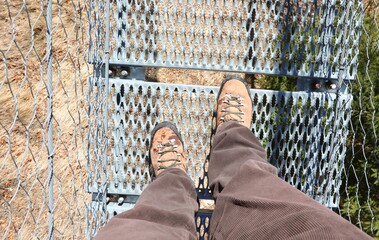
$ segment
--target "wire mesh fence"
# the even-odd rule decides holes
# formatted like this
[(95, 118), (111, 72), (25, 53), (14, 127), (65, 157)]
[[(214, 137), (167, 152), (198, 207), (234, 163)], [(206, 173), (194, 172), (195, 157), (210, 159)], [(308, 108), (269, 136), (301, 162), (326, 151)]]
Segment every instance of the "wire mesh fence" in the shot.
[(351, 114), (350, 131), (347, 144), (348, 150), (345, 162), (344, 186), (341, 190), (343, 196), (340, 205), (339, 211), (342, 215), (375, 238), (379, 238), (379, 150), (378, 146), (379, 116), (378, 110), (379, 106), (379, 85), (378, 45), (379, 41), (378, 18), (378, 3), (375, 1), (367, 1), (364, 5), (364, 16), (361, 29), (362, 33), (359, 42), (359, 57), (356, 81), (349, 82), (349, 88), (354, 98)]
[(84, 1), (2, 1), (0, 9), (0, 53), (1, 57), (0, 84), (1, 105), (0, 124), (0, 139), (1, 144), (0, 163), (1, 178), (0, 182), (1, 208), (0, 232), (3, 239), (21, 239), (38, 238), (45, 239), (54, 236), (61, 238), (71, 238), (75, 236), (83, 236), (86, 225), (85, 205), (90, 199), (85, 190), (86, 166), (86, 130), (88, 123), (86, 112), (87, 78), (89, 71), (85, 56), (88, 46), (87, 35), (88, 29), (87, 10), (88, 4)]
[[(312, 141), (320, 142), (320, 156), (312, 160), (314, 181), (304, 188), (313, 193), (326, 194), (319, 199), (334, 199), (330, 207), (369, 234), (379, 238), (379, 154), (378, 144), (379, 124), (379, 59), (378, 55), (379, 29), (377, 17), (379, 7), (375, 1), (343, 1), (339, 2), (301, 1), (222, 1), (140, 0), (116, 1), (86, 0), (29, 1), (23, 0), (0, 0), (0, 235), (3, 239), (26, 238), (90, 238), (110, 217), (108, 211), (114, 205), (123, 211), (127, 208), (106, 196), (110, 190), (117, 192), (115, 185), (115, 150), (122, 151), (131, 144), (144, 152), (139, 136), (148, 137), (149, 126), (166, 117), (183, 124), (189, 119), (211, 118), (211, 109), (201, 109), (207, 114), (192, 116), (185, 109), (198, 109), (213, 105), (202, 94), (215, 94), (214, 86), (202, 89), (203, 85), (218, 86), (225, 72), (189, 70), (185, 68), (226, 70), (265, 74), (283, 74), (279, 76), (255, 75), (253, 84), (256, 88), (293, 91), (297, 76), (322, 77), (337, 79), (341, 71), (344, 79), (355, 79), (346, 82), (346, 92), (335, 91), (324, 95), (351, 99), (349, 107), (332, 105), (317, 107), (311, 96), (309, 109), (319, 115), (326, 114), (328, 123), (319, 118), (325, 140), (312, 133)], [(133, 163), (138, 162), (139, 182), (133, 189), (138, 196), (150, 180), (145, 175), (145, 155), (131, 151), (121, 168), (130, 173), (123, 177), (132, 185), (135, 171)], [(179, 67), (184, 69), (149, 68), (146, 72), (146, 80), (166, 83), (140, 83), (125, 79), (114, 79), (116, 70), (112, 65), (136, 64), (152, 67)], [(147, 120), (145, 102), (162, 101), (161, 115), (154, 116), (154, 121)], [(294, 185), (304, 186), (304, 182), (293, 178), (291, 167), (284, 165), (283, 177)], [(187, 139), (194, 147), (206, 144), (194, 142), (191, 133), (209, 133), (206, 126), (196, 131), (188, 130)], [(114, 130), (115, 119), (130, 118), (134, 121), (124, 121), (121, 134)], [(266, 144), (269, 137), (265, 127), (256, 126), (256, 132)], [(188, 99), (178, 98), (176, 87), (168, 84), (193, 84), (189, 87), (180, 85)], [(337, 183), (331, 187), (337, 194), (331, 194), (331, 189), (316, 189), (329, 181)], [(270, 145), (271, 155), (286, 158), (285, 151), (277, 153)], [(120, 85), (125, 85), (123, 100), (118, 99)], [(330, 136), (344, 139), (333, 146)], [(172, 96), (165, 98), (162, 89), (168, 89)], [(193, 176), (200, 166), (193, 161)], [(342, 158), (328, 167), (329, 159)], [(152, 92), (162, 91), (162, 96), (152, 96)], [(204, 152), (197, 152), (193, 155), (205, 158)], [(294, 168), (297, 174), (310, 170)], [(201, 30), (195, 27), (206, 23), (207, 27)], [(123, 144), (117, 140), (121, 135), (126, 140)], [(334, 122), (340, 128), (327, 127)], [(217, 24), (222, 24), (221, 30), (216, 32)], [(176, 99), (182, 99), (176, 104), (171, 103)], [(267, 94), (261, 90), (257, 96)], [(294, 95), (305, 96), (302, 91)], [(221, 48), (230, 45), (230, 50)]]

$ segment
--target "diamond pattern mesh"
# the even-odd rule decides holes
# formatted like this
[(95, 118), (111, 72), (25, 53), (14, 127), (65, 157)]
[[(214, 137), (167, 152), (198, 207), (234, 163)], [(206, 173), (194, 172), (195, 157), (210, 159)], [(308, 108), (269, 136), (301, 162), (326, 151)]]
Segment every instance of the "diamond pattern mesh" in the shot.
[[(362, 22), (363, 2), (359, 0), (329, 1), (267, 0), (225, 0), (221, 1), (185, 0), (114, 0), (111, 7), (111, 52), (110, 64), (206, 69), (287, 75), (307, 77), (336, 78), (341, 64), (345, 65), (343, 78), (352, 80), (356, 74), (359, 35)], [(97, 61), (102, 60), (102, 54), (90, 45), (90, 60)], [(94, 43), (102, 40), (95, 23), (92, 27), (90, 35)]]
[[(108, 194), (139, 195), (150, 181), (150, 177), (147, 164), (150, 132), (157, 122), (167, 120), (176, 123), (184, 139), (187, 157), (188, 173), (194, 181), (197, 187), (201, 198), (210, 198), (207, 175), (209, 151), (212, 133), (213, 111), (218, 89), (218, 87), (211, 87), (154, 83), (132, 80), (110, 79), (111, 96), (110, 111), (112, 118), (110, 125), (112, 136), (110, 143), (112, 153), (108, 165), (109, 173)], [(342, 96), (337, 99), (335, 94), (325, 93), (287, 92), (260, 90), (251, 90), (254, 106), (252, 131), (260, 139), (268, 154), (269, 161), (278, 168), (279, 176), (291, 184), (321, 203), (330, 207), (338, 206), (339, 199), (339, 188), (341, 184), (341, 176), (346, 148), (345, 143), (348, 132), (348, 125), (351, 96), (347, 95)], [(96, 192), (96, 185), (92, 185), (92, 191)], [(335, 115), (335, 111), (345, 113)]]

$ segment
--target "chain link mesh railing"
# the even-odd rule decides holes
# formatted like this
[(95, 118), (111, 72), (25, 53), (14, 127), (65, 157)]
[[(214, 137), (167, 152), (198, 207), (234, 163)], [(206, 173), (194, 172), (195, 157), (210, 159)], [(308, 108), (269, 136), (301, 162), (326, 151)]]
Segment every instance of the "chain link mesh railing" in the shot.
[(347, 153), (345, 161), (343, 180), (346, 182), (340, 191), (342, 194), (339, 211), (340, 214), (377, 239), (379, 239), (379, 142), (378, 134), (379, 130), (379, 57), (378, 53), (379, 35), (378, 14), (379, 6), (377, 1), (366, 1), (364, 4), (364, 14), (363, 23), (361, 28), (362, 32), (359, 43), (358, 72), (357, 70), (356, 80), (349, 83), (349, 88), (354, 98), (352, 105), (350, 128), (350, 133), (347, 138)]
[(43, 239), (55, 237), (60, 238), (72, 238), (76, 236), (83, 236), (87, 225), (85, 211), (86, 205), (90, 200), (85, 188), (87, 172), (86, 167), (86, 129), (88, 128), (86, 96), (88, 91), (86, 80), (89, 73), (89, 66), (86, 61), (88, 22), (87, 13), (89, 4), (85, 1), (25, 1), (19, 0), (11, 1), (5, 0), (0, 2), (0, 100), (1, 104), (0, 117), (0, 205), (0, 234), (2, 239)]
[[(132, 207), (135, 199), (151, 180), (145, 163), (149, 132), (155, 123), (168, 118), (180, 125), (187, 143), (189, 173), (194, 179), (200, 195), (209, 197), (206, 175), (214, 98), (225, 72), (200, 71), (201, 69), (233, 71), (254, 74), (252, 85), (261, 90), (252, 90), (255, 109), (253, 131), (261, 140), (268, 151), (270, 160), (280, 169), (279, 176), (334, 210), (371, 235), (379, 238), (379, 154), (378, 145), (379, 123), (379, 53), (378, 3), (374, 0), (365, 2), (354, 0), (336, 2), (306, 1), (252, 1), (146, 0), (105, 1), (99, 0), (60, 0), (54, 1), (0, 0), (0, 235), (2, 239), (57, 238), (90, 238), (113, 215)], [(146, 72), (146, 82), (131, 80), (126, 71), (128, 65), (166, 68), (149, 68)], [(200, 236), (207, 237), (210, 214), (196, 220)], [(349, 79), (345, 91), (332, 89), (339, 86), (338, 79)], [(310, 91), (295, 91), (296, 78), (301, 89)], [(200, 128), (188, 127), (195, 124)]]

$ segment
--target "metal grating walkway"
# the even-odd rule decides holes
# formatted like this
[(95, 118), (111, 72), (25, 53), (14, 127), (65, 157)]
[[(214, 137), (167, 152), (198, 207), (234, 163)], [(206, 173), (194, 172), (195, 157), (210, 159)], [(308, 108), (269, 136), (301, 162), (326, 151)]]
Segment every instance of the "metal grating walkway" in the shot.
[[(159, 67), (166, 67), (217, 70), (267, 74), (276, 74), (303, 77), (336, 79), (342, 63), (346, 64), (343, 79), (355, 79), (357, 64), (358, 42), (362, 17), (363, 1), (358, 0), (334, 1), (287, 1), (225, 0), (221, 1), (201, 0), (114, 0), (110, 6), (110, 64)], [(104, 61), (102, 49), (102, 33), (106, 27), (100, 14), (106, 10), (103, 1), (95, 1), (92, 7), (94, 11), (94, 24), (90, 26), (90, 36), (93, 40), (90, 44), (90, 61), (96, 63)]]
[[(218, 88), (212, 87), (164, 84), (122, 79), (110, 79), (110, 87), (111, 99), (110, 112), (112, 119), (109, 126), (112, 136), (110, 143), (112, 153), (107, 168), (109, 172), (109, 181), (107, 185), (107, 193), (117, 195), (125, 199), (125, 195), (139, 195), (150, 181), (149, 171), (146, 164), (149, 146), (150, 132), (157, 122), (169, 120), (177, 124), (185, 141), (185, 150), (187, 155), (188, 173), (196, 184), (200, 198), (210, 198), (207, 175), (207, 163), (211, 140), (213, 111)], [(252, 130), (261, 141), (267, 150), (269, 161), (276, 166), (280, 177), (321, 203), (330, 207), (337, 207), (339, 200), (339, 189), (341, 182), (341, 174), (346, 148), (345, 144), (347, 133), (351, 97), (347, 95), (336, 99), (336, 95), (332, 93), (285, 92), (262, 90), (251, 90), (254, 106)], [(121, 211), (123, 202), (108, 206), (108, 212)], [(336, 119), (334, 114), (337, 101), (339, 101), (341, 115)], [(90, 192), (99, 192), (97, 182), (91, 182)], [(336, 153), (331, 155), (332, 149)], [(332, 131), (338, 129), (337, 133)], [(335, 145), (335, 149), (330, 148)]]
[[(345, 81), (355, 79), (357, 67), (358, 41), (361, 32), (363, 2), (359, 0), (333, 1), (226, 0), (222, 1), (200, 0), (96, 0), (90, 3), (89, 49), (88, 60), (94, 64), (95, 76), (89, 79), (89, 89), (88, 168), (88, 190), (92, 195), (88, 230), (93, 234), (111, 217), (130, 208), (151, 180), (146, 163), (149, 144), (150, 132), (156, 123), (167, 119), (176, 123), (182, 134), (186, 145), (188, 172), (196, 184), (199, 197), (205, 199), (211, 198), (208, 186), (207, 170), (212, 133), (213, 111), (218, 88), (211, 87), (144, 82), (144, 67), (154, 67), (215, 70), (236, 72), (282, 75), (297, 77), (298, 92), (290, 92), (263, 90), (251, 90), (254, 113), (252, 130), (261, 141), (267, 150), (269, 161), (277, 167), (279, 176), (311, 197), (330, 208), (338, 207), (341, 182), (352, 96), (346, 93), (345, 84), (339, 90), (333, 89)], [(200, 237), (207, 233), (210, 215), (207, 211), (196, 218)], [(108, 73), (109, 68), (116, 72)]]

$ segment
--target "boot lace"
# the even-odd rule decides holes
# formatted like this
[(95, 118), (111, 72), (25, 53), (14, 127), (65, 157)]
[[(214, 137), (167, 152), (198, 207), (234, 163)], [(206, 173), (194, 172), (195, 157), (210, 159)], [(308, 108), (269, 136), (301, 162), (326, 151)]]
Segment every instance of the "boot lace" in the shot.
[[(227, 92), (224, 96), (223, 103), (227, 104), (226, 105), (225, 107), (221, 109), (221, 113), (226, 113), (219, 119), (223, 121), (223, 122), (234, 121), (243, 123), (245, 121), (243, 119), (244, 113), (241, 108), (245, 106), (242, 102), (244, 100), (242, 97), (238, 96), (234, 96), (228, 93)], [(230, 116), (227, 118), (225, 117)]]
[[(159, 157), (157, 161), (157, 162), (161, 164), (158, 165), (158, 170), (171, 168), (180, 165), (181, 162), (179, 158), (180, 154), (176, 149), (177, 149), (178, 145), (175, 144), (175, 139), (169, 139), (168, 142), (159, 144), (157, 147), (158, 147), (158, 151)], [(168, 153), (175, 153), (176, 158), (164, 159), (161, 158)], [(171, 162), (173, 163), (167, 166), (165, 166), (161, 163), (165, 163), (167, 162)]]

